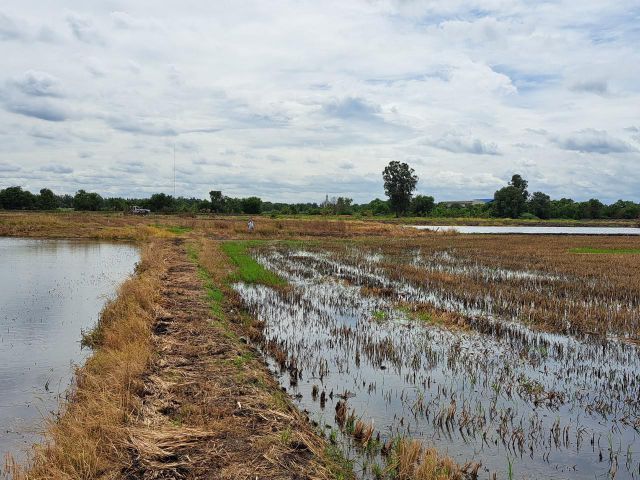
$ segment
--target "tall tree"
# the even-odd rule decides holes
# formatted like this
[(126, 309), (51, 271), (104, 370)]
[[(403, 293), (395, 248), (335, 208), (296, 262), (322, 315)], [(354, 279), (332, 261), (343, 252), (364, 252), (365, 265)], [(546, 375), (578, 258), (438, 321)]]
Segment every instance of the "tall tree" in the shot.
[(30, 209), (34, 207), (36, 202), (35, 196), (28, 191), (24, 190), (19, 186), (12, 186), (0, 191), (0, 208), (11, 210)]
[(602, 218), (604, 210), (604, 205), (597, 199), (591, 199), (587, 201), (580, 204), (580, 210), (581, 218), (595, 219)]
[(245, 198), (241, 200), (241, 204), (242, 212), (246, 214), (260, 214), (262, 209), (262, 200), (258, 197), (251, 197)]
[(42, 188), (37, 199), (37, 205), (39, 209), (44, 210), (53, 210), (58, 208), (58, 199), (54, 193), (50, 189)]
[(103, 198), (99, 194), (95, 193), (89, 193), (81, 189), (75, 194), (73, 201), (73, 206), (75, 210), (82, 210), (95, 211), (100, 210), (103, 204)]
[(551, 201), (549, 195), (545, 194), (542, 192), (534, 192), (528, 202), (528, 206), (529, 212), (541, 219), (546, 219), (550, 218), (551, 214)]
[(526, 204), (529, 195), (527, 190), (528, 182), (519, 175), (515, 173), (507, 186), (495, 192), (494, 197), (493, 208), (497, 216), (502, 217), (518, 218), (521, 214), (525, 212)]
[(215, 191), (213, 190), (209, 192), (210, 196), (211, 204), (211, 208), (212, 212), (216, 213), (220, 213), (224, 211), (225, 203), (225, 197), (223, 196), (221, 191)]
[(156, 193), (151, 195), (147, 202), (148, 207), (154, 212), (166, 212), (175, 211), (176, 207), (176, 203), (174, 198), (170, 195), (166, 195), (165, 193)]
[(518, 174), (514, 174), (509, 184), (509, 185), (513, 186), (521, 191), (524, 198), (527, 200), (529, 195), (527, 189), (528, 183), (522, 176)]
[(407, 163), (403, 163), (396, 161), (391, 161), (387, 167), (383, 170), (383, 175), (385, 194), (389, 197), (389, 201), (391, 208), (395, 213), (397, 217), (406, 212), (410, 205), (413, 192), (415, 190), (418, 179), (414, 170)]
[(435, 205), (434, 197), (421, 195), (416, 195), (411, 202), (411, 211), (414, 215), (421, 216), (425, 216), (429, 213), (434, 209)]

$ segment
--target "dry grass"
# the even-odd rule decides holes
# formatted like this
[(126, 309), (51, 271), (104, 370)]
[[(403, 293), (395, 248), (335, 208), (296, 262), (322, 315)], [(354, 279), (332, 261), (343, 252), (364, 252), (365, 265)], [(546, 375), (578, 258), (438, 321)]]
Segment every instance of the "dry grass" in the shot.
[(112, 213), (70, 212), (57, 213), (23, 212), (0, 212), (0, 236), (19, 236), (37, 238), (86, 238), (145, 241), (155, 237), (171, 237), (183, 235), (196, 237), (201, 236), (218, 239), (270, 239), (293, 238), (347, 238), (382, 235), (405, 236), (421, 236), (425, 233), (395, 225), (372, 221), (313, 218), (286, 219), (256, 218), (256, 230), (250, 234), (246, 224), (248, 216), (174, 215), (154, 215), (143, 217)]
[(8, 461), (8, 474), (17, 479), (75, 479), (114, 478), (130, 460), (126, 449), (130, 442), (130, 427), (140, 407), (139, 396), (142, 385), (139, 378), (147, 367), (152, 356), (150, 329), (155, 317), (155, 303), (158, 299), (160, 278), (164, 270), (164, 245), (154, 242), (144, 248), (136, 275), (120, 286), (118, 297), (105, 306), (98, 328), (99, 334), (94, 337), (96, 350), (83, 367), (76, 371), (76, 383), (59, 419), (49, 421), (44, 432), (45, 442), (34, 447), (26, 470)]
[(0, 212), (0, 236), (6, 236), (40, 238), (90, 238), (106, 240), (147, 240), (154, 237), (167, 237), (172, 236), (168, 231), (153, 226), (153, 222), (146, 218), (135, 217), (118, 214), (68, 213), (14, 213)]
[(399, 439), (394, 446), (387, 470), (395, 473), (395, 478), (399, 480), (461, 480), (466, 477), (466, 473), (449, 457), (439, 455), (435, 449), (430, 448), (426, 448), (417, 440)]
[[(478, 308), (507, 319), (514, 318), (530, 326), (559, 333), (620, 336), (637, 343), (640, 330), (638, 311), (640, 304), (640, 272), (637, 255), (620, 253), (637, 248), (638, 239), (634, 237), (545, 236), (531, 235), (456, 235), (444, 236), (436, 234), (421, 238), (391, 239), (372, 238), (357, 240), (353, 244), (325, 242), (322, 249), (331, 251), (341, 260), (362, 266), (365, 252), (380, 254), (384, 257), (371, 267), (383, 270), (389, 278), (431, 291), (443, 298), (452, 299), (467, 307)], [(414, 317), (465, 329), (464, 315), (444, 312), (429, 304), (404, 305)], [(386, 292), (373, 285), (365, 285), (363, 291), (370, 294), (393, 296), (393, 291)], [(587, 248), (610, 252), (596, 255), (573, 253)]]

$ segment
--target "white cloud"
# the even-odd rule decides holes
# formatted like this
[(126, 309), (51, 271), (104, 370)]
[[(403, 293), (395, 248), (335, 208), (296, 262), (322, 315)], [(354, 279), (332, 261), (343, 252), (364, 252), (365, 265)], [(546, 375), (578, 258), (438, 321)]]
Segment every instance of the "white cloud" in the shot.
[(593, 129), (586, 129), (567, 136), (557, 138), (554, 140), (562, 149), (577, 151), (583, 153), (591, 153), (606, 154), (635, 152), (639, 151), (635, 147), (617, 138), (611, 136), (607, 132)]
[[(0, 7), (0, 166), (0, 189), (12, 181), (36, 190), (51, 183), (72, 194), (80, 185), (108, 194), (138, 195), (172, 187), (174, 141), (178, 168), (183, 172), (177, 193), (205, 196), (216, 186), (236, 195), (259, 194), (270, 200), (322, 200), (325, 194), (353, 196), (359, 202), (383, 195), (380, 173), (389, 160), (408, 159), (421, 177), (419, 189), (438, 198), (487, 197), (517, 169), (530, 179), (531, 191), (548, 189), (552, 195), (639, 198), (640, 154), (638, 147), (637, 107), (640, 103), (640, 57), (636, 7), (629, 0), (571, 2), (567, 0), (532, 3), (524, 0), (338, 1), (283, 0), (274, 4), (253, 0), (233, 4), (217, 2), (98, 2), (30, 0)], [(61, 166), (71, 172), (51, 171), (50, 165)], [(622, 171), (626, 182), (615, 179)]]
[(46, 72), (28, 70), (18, 77), (13, 79), (12, 83), (24, 94), (33, 96), (56, 97), (62, 96), (60, 82), (58, 79)]
[(497, 144), (493, 142), (489, 142), (467, 135), (462, 135), (449, 132), (444, 135), (434, 140), (428, 140), (426, 143), (434, 147), (454, 153), (463, 153), (479, 155), (500, 155)]

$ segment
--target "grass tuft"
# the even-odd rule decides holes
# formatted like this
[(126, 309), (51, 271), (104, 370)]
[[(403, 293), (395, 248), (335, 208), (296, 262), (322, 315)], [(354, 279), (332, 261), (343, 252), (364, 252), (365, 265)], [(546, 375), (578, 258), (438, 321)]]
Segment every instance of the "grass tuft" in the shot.
[(570, 253), (585, 254), (640, 254), (640, 249), (626, 248), (620, 249), (608, 248), (577, 247), (579, 248), (573, 248), (569, 250)]
[(226, 253), (238, 270), (236, 274), (232, 276), (232, 281), (242, 281), (249, 284), (260, 284), (277, 287), (286, 285), (286, 281), (274, 273), (266, 269), (255, 260), (249, 253), (250, 248), (262, 244), (258, 241), (232, 241), (222, 243), (222, 250)]

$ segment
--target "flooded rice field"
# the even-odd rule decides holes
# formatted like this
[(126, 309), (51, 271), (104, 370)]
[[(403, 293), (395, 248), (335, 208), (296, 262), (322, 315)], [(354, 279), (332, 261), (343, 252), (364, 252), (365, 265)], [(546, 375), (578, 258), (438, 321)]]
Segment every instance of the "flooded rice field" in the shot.
[(72, 380), (73, 366), (82, 363), (88, 352), (81, 348), (81, 333), (94, 325), (106, 300), (114, 295), (119, 284), (132, 272), (139, 258), (137, 249), (129, 245), (79, 241), (0, 238), (0, 457), (9, 452), (19, 459), (33, 442), (37, 440), (43, 417), (49, 417), (58, 410), (58, 406)]
[(443, 226), (420, 225), (411, 227), (422, 230), (442, 231), (453, 231), (468, 234), (521, 234), (562, 235), (640, 235), (640, 227), (583, 227), (541, 226)]
[[(394, 439), (401, 437), (417, 439), (454, 459), (473, 478), (505, 478), (548, 479), (640, 478), (640, 351), (637, 340), (640, 299), (630, 290), (612, 293), (616, 278), (600, 289), (598, 279), (586, 265), (582, 277), (575, 275), (576, 261), (558, 262), (558, 269), (533, 269), (532, 261), (517, 261), (461, 249), (399, 246), (369, 248), (344, 244), (328, 248), (272, 246), (254, 252), (258, 262), (288, 281), (289, 287), (279, 288), (238, 283), (235, 287), (251, 313), (264, 323), (264, 336), (260, 346), (279, 381), (334, 443), (356, 462), (359, 478), (376, 478)], [(599, 332), (593, 332), (593, 323), (605, 324)]]

